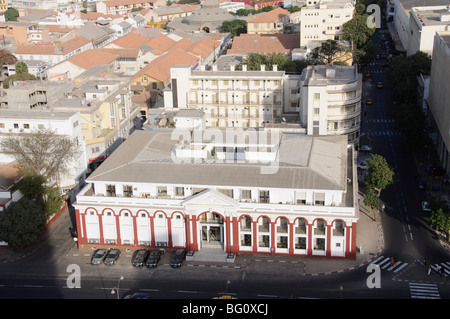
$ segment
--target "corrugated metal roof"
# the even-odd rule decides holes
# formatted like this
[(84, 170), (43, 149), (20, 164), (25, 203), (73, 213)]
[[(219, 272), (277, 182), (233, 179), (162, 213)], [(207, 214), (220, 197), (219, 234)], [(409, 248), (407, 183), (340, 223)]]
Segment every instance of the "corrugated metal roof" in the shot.
[(108, 182), (173, 184), (229, 186), (279, 188), (346, 190), (347, 140), (346, 136), (327, 136), (319, 137), (300, 135), (282, 135), (279, 151), (279, 160), (274, 163), (265, 164), (253, 163), (231, 163), (209, 162), (193, 163), (193, 161), (180, 162), (173, 157), (172, 149), (177, 139), (172, 139), (172, 132), (136, 131), (88, 178), (88, 182), (103, 181)]

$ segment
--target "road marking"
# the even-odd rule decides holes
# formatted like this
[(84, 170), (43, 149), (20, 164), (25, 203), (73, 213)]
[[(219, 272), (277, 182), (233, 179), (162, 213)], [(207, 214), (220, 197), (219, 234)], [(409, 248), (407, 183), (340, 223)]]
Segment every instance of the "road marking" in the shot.
[(176, 292), (181, 293), (191, 293), (194, 294), (199, 292), (196, 291), (189, 291), (179, 290)]
[(256, 295), (259, 297), (267, 297), (272, 298), (276, 298), (279, 296), (273, 295), (269, 295), (261, 294)]

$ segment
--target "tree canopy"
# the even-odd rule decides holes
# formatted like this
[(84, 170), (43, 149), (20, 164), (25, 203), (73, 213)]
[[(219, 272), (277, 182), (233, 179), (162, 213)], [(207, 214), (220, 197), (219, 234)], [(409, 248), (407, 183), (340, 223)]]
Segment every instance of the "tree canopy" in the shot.
[(53, 179), (58, 181), (60, 174), (66, 173), (70, 166), (70, 162), (78, 156), (78, 145), (77, 140), (68, 136), (57, 134), (53, 129), (43, 129), (41, 130), (7, 136), (0, 141), (0, 147), (1, 151), (12, 156), (16, 160), (23, 175), (40, 175), (49, 180)]
[(414, 54), (409, 56), (400, 55), (393, 58), (391, 63), (392, 65), (388, 72), (388, 77), (391, 85), (392, 95), (395, 101), (402, 103), (416, 103), (417, 99), (417, 76), (420, 74), (429, 75), (431, 71), (431, 57), (429, 54), (419, 51)]
[(367, 189), (375, 189), (379, 192), (394, 183), (395, 174), (391, 167), (388, 164), (385, 158), (377, 154), (373, 154), (366, 162), (368, 169), (368, 175), (365, 177), (364, 182)]
[(231, 37), (239, 36), (242, 33), (247, 33), (247, 22), (244, 20), (237, 19), (229, 21), (224, 21), (222, 24), (221, 28), (221, 32), (226, 33), (231, 33)]
[(41, 205), (37, 202), (25, 197), (16, 202), (11, 203), (9, 207), (5, 211), (0, 214), (0, 240), (8, 243), (8, 245), (16, 249), (22, 249), (34, 243), (42, 232), (47, 222), (47, 214)]

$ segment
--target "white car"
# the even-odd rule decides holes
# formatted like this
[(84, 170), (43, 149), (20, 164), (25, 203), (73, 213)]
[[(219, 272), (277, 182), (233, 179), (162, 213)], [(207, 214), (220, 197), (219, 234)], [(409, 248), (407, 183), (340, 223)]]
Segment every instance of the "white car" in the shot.
[(360, 156), (362, 157), (358, 157), (357, 164), (357, 168), (359, 169), (368, 170), (367, 160), (371, 157), (367, 156)]
[(426, 201), (422, 201), (422, 210), (426, 212), (430, 212), (431, 210), (429, 206), (429, 203)]
[(370, 152), (372, 151), (372, 147), (368, 145), (361, 145), (359, 149), (360, 152)]

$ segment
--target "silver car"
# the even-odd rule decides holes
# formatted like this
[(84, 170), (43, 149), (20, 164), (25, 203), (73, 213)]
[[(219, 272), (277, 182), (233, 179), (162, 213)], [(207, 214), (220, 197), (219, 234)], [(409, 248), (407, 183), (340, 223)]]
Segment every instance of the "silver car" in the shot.
[(99, 264), (104, 261), (104, 260), (106, 256), (108, 251), (105, 249), (97, 249), (92, 256), (91, 260), (91, 264), (95, 264), (93, 265)]

